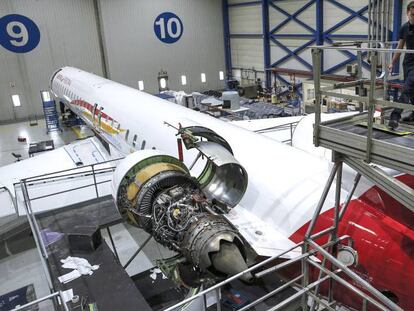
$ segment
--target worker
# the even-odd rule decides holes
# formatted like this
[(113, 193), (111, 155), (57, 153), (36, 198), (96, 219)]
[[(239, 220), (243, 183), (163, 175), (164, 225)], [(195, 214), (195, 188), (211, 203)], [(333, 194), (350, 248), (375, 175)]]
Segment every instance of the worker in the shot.
[[(404, 80), (404, 84), (402, 90), (401, 95), (397, 101), (403, 103), (409, 103), (414, 104), (414, 54), (407, 53), (404, 58), (403, 64)], [(399, 32), (399, 40), (397, 49), (403, 49), (406, 43), (408, 50), (414, 50), (414, 1), (410, 1), (407, 6), (407, 12), (408, 22), (402, 25)], [(403, 109), (395, 108), (390, 115), (389, 126), (392, 130), (398, 127)], [(401, 52), (396, 52), (393, 57), (392, 62), (387, 68), (392, 72), (393, 67), (400, 57)], [(414, 111), (408, 116), (403, 118), (403, 121), (408, 122), (414, 121)]]

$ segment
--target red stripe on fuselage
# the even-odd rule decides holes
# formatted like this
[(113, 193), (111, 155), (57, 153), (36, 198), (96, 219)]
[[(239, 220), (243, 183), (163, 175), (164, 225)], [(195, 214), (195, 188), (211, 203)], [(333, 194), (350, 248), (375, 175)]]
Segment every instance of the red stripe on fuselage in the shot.
[[(80, 100), (75, 100), (71, 102), (75, 105), (86, 108), (89, 112), (93, 113), (93, 106), (90, 104), (84, 101)], [(108, 119), (106, 120), (111, 121), (114, 119), (108, 115), (102, 111), (101, 110), (101, 115), (102, 119)], [(100, 111), (99, 109), (96, 109), (95, 114), (95, 116), (98, 116)]]
[[(400, 306), (405, 310), (414, 310), (414, 214), (375, 185), (359, 198), (351, 201), (344, 216), (339, 225), (339, 235), (348, 235), (352, 237), (355, 249), (358, 253), (359, 263), (353, 270), (369, 282), (380, 291), (390, 291), (398, 297)], [(321, 214), (312, 233), (317, 232), (331, 226), (333, 222), (333, 208)], [(360, 301), (348, 291), (342, 288), (336, 299), (356, 309), (361, 309)], [(301, 242), (310, 223), (307, 223), (289, 238), (295, 242)], [(397, 178), (414, 189), (414, 176), (408, 175), (402, 175)], [(317, 240), (319, 244), (325, 243), (327, 238)]]

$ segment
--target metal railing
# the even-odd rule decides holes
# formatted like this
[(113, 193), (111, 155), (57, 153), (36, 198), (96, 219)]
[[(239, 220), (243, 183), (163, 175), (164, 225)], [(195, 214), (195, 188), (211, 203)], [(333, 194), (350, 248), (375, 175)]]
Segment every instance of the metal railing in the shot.
[(17, 218), (19, 216), (17, 203), (16, 199), (8, 188), (4, 186), (2, 186), (1, 188), (0, 186), (0, 191), (2, 191), (7, 192), (13, 205), (15, 212)]
[[(269, 310), (278, 310), (301, 298), (303, 311), (308, 309), (308, 297), (312, 302), (311, 307), (314, 311), (316, 304), (321, 305), (330, 310), (335, 310), (331, 307), (335, 302), (333, 298), (333, 282), (329, 282), (328, 302), (323, 300), (319, 291), (320, 285), (327, 281), (334, 280), (349, 289), (356, 295), (362, 298), (362, 311), (371, 304), (381, 310), (392, 310), (401, 311), (403, 310), (367, 282), (329, 253), (326, 249), (335, 249), (337, 245), (342, 243), (347, 239), (352, 246), (352, 239), (348, 236), (336, 237), (337, 226), (349, 203), (361, 175), (356, 176), (353, 188), (349, 194), (342, 208), (340, 204), (336, 203), (334, 223), (331, 227), (313, 234), (312, 233), (331, 185), (336, 175), (339, 180), (342, 172), (342, 164), (337, 163), (332, 171), (305, 237), (304, 241), (295, 245), (289, 249), (276, 256), (271, 257), (211, 287), (164, 310), (168, 311), (177, 310), (194, 300), (200, 298), (206, 301), (206, 295), (215, 292), (217, 310), (221, 310), (221, 288), (247, 273), (252, 273), (260, 268), (270, 264), (296, 249), (302, 247), (302, 254), (254, 274), (256, 278), (260, 278), (272, 272), (279, 271), (296, 263), (302, 263), (302, 270), (300, 274), (281, 286), (241, 308), (240, 311), (245, 311), (291, 286), (297, 292), (274, 306)], [(314, 240), (328, 234), (330, 235), (328, 242), (321, 246), (317, 244)], [(311, 281), (311, 276), (309, 266), (313, 266), (320, 271), (318, 278)], [(317, 254), (322, 257), (322, 265), (314, 258)], [(346, 280), (339, 275), (344, 273), (351, 281)], [(355, 283), (365, 290), (368, 294), (356, 287)], [(325, 267), (329, 261), (331, 269)], [(337, 202), (341, 199), (337, 195)], [(315, 293), (311, 291), (315, 288)], [(332, 269), (333, 265), (336, 269)]]
[[(292, 288), (297, 292), (274, 306), (269, 310), (278, 310), (301, 298), (302, 309), (306, 309), (311, 300), (311, 310), (315, 310), (317, 305), (321, 305), (330, 311), (335, 303), (333, 281), (340, 283), (362, 299), (362, 309), (367, 308), (371, 305), (381, 310), (403, 310), (383, 295), (371, 285), (337, 259), (335, 251), (338, 247), (348, 240), (348, 246), (352, 247), (352, 239), (348, 236), (338, 237), (337, 233), (338, 225), (352, 197), (360, 178), (359, 174), (355, 177), (354, 186), (348, 195), (344, 204), (340, 205), (340, 185), (342, 177), (342, 162), (336, 162), (325, 187), (311, 222), (305, 235), (304, 241), (277, 255), (269, 258), (217, 284), (194, 295), (173, 306), (169, 307), (165, 311), (177, 310), (197, 299), (201, 298), (206, 301), (206, 294), (215, 293), (217, 310), (221, 310), (221, 288), (249, 272), (256, 272), (254, 277), (259, 278), (273, 272), (278, 272), (296, 263), (300, 263), (302, 268), (299, 275), (294, 277), (286, 283), (240, 309), (244, 311), (251, 308), (287, 288)], [(97, 175), (113, 171), (115, 166), (99, 168), (100, 165), (121, 160), (117, 159), (96, 164), (27, 178), (20, 181), (20, 185), (23, 194), (26, 212), (34, 237), (51, 292), (53, 292), (53, 284), (47, 262), (48, 254), (40, 232), (35, 213), (32, 209), (31, 202), (63, 193), (75, 191), (89, 187), (94, 187), (97, 198), (100, 195), (98, 185), (111, 180), (98, 181)], [(92, 177), (93, 182), (83, 186), (45, 195), (30, 197), (28, 189), (32, 186), (50, 182), (51, 183), (79, 177)], [(336, 202), (334, 212), (334, 220), (332, 226), (316, 233), (312, 233), (324, 203), (335, 177), (337, 182), (336, 191)], [(292, 251), (298, 248), (302, 248), (302, 254), (274, 265), (274, 261), (279, 260)], [(327, 302), (323, 299), (320, 288), (327, 281), (328, 287)], [(319, 246), (314, 240), (329, 234), (328, 242)], [(316, 277), (311, 273), (310, 267), (315, 267), (320, 274)], [(44, 299), (61, 295), (59, 291)], [(315, 260), (316, 255), (321, 260)], [(272, 264), (270, 268), (262, 269)], [(359, 288), (355, 284), (359, 284)]]
[[(344, 236), (320, 246), (311, 240), (321, 235), (319, 233), (312, 236), (305, 241), (297, 244), (291, 248), (276, 256), (271, 257), (221, 282), (186, 299), (179, 303), (164, 310), (169, 311), (178, 310), (189, 303), (197, 299), (202, 298), (206, 302), (206, 296), (214, 291), (216, 298), (216, 304), (217, 310), (221, 310), (221, 288), (247, 273), (252, 272), (276, 260), (281, 258), (288, 253), (307, 244), (311, 244), (314, 248), (292, 259), (283, 262), (265, 270), (255, 274), (255, 278), (260, 278), (269, 273), (279, 271), (293, 264), (303, 262), (320, 270), (324, 275), (315, 280), (304, 285), (298, 285), (309, 277), (309, 272), (306, 272), (308, 275), (302, 273), (287, 282), (283, 285), (239, 309), (239, 311), (244, 311), (249, 309), (290, 287), (297, 292), (286, 299), (281, 301), (269, 310), (279, 310), (293, 302), (307, 295), (314, 301), (323, 306), (331, 310), (332, 301), (326, 302), (322, 299), (320, 294), (311, 292), (312, 289), (319, 286), (328, 280), (333, 279), (346, 287), (362, 298), (364, 306), (368, 306), (369, 303), (381, 310), (403, 310), (387, 298), (334, 257), (328, 253), (325, 249), (350, 238), (349, 236)], [(319, 264), (311, 257), (319, 253), (325, 260), (329, 260), (337, 269), (332, 271)], [(371, 293), (373, 297), (367, 294), (338, 275), (342, 272)], [(308, 299), (305, 299), (305, 303), (307, 308)], [(205, 311), (208, 306), (204, 306)]]
[[(97, 167), (111, 163), (115, 163), (123, 158), (116, 159), (89, 165), (40, 175), (22, 179), (19, 184), (22, 191), (24, 202), (24, 207), (28, 220), (39, 254), (43, 270), (51, 293), (54, 293), (54, 288), (51, 274), (48, 267), (47, 261), (49, 257), (45, 244), (42, 238), (39, 226), (36, 217), (36, 212), (33, 211), (32, 206), (33, 201), (50, 197), (64, 193), (71, 192), (87, 188), (93, 188), (96, 194), (96, 198), (100, 197), (98, 185), (110, 182), (112, 178), (102, 181), (97, 181), (96, 175), (115, 171), (115, 166), (106, 167), (95, 169)], [(41, 184), (58, 182), (82, 177), (91, 177), (93, 181), (92, 183), (78, 187), (70, 188), (57, 192), (35, 197), (30, 197), (28, 189), (31, 187)], [(60, 295), (60, 292), (49, 295), (47, 299)], [(114, 245), (113, 245), (115, 252), (117, 251)], [(110, 234), (109, 227), (107, 232)], [(111, 242), (113, 241), (111, 235)]]
[(299, 121), (297, 121), (295, 122), (288, 123), (257, 130), (254, 131), (254, 132), (263, 134), (267, 132), (284, 131), (288, 129), (289, 129), (290, 133), (290, 138), (282, 141), (280, 142), (288, 144), (292, 146), (293, 134), (295, 130), (297, 125), (298, 125)]
[[(353, 44), (354, 46), (329, 45), (327, 46), (312, 46), (312, 52), (314, 81), (315, 97), (315, 115), (314, 142), (315, 146), (319, 146), (321, 118), (321, 113), (322, 95), (324, 95), (363, 103), (368, 107), (367, 122), (367, 136), (366, 159), (367, 163), (371, 161), (372, 144), (373, 122), (376, 105), (383, 108), (390, 107), (412, 110), (412, 104), (401, 103), (389, 100), (387, 95), (388, 79), (388, 71), (386, 68), (386, 61), (382, 61), (382, 69), (381, 78), (377, 78), (377, 66), (379, 63), (380, 55), (390, 55), (397, 52), (404, 53), (413, 54), (414, 50), (398, 49), (361, 47), (361, 41)], [(353, 51), (357, 53), (358, 65), (359, 69), (356, 81), (340, 83), (331, 86), (321, 87), (321, 76), (322, 50)], [(343, 94), (334, 92), (334, 91), (354, 86), (362, 86), (369, 83), (369, 91), (367, 96)], [(371, 65), (370, 78), (362, 78), (362, 56), (363, 52), (370, 52)], [(378, 86), (384, 87), (383, 99), (379, 99), (375, 97), (375, 91)]]
[[(354, 169), (360, 172), (396, 200), (414, 212), (414, 194), (411, 189), (393, 177), (365, 164), (373, 162), (403, 172), (413, 173), (412, 166), (412, 160), (414, 149), (404, 146), (394, 154), (383, 154), (393, 147), (401, 147), (388, 141), (388, 148), (383, 149), (379, 154), (380, 141), (374, 138), (374, 114), (377, 106), (383, 108), (397, 108), (409, 110), (413, 109), (412, 104), (391, 101), (388, 95), (389, 81), (388, 72), (384, 59), (382, 63), (382, 74), (378, 78), (377, 71), (381, 55), (387, 55), (386, 60), (394, 52), (413, 54), (414, 50), (382, 48), (361, 47), (361, 42), (333, 45), (312, 47), (312, 53), (314, 73), (315, 104), (314, 146), (320, 146), (322, 141), (321, 132), (329, 127), (321, 123), (321, 107), (323, 95), (354, 101), (362, 103), (368, 108), (368, 112), (358, 116), (358, 120), (366, 120), (367, 133), (363, 140), (358, 140), (359, 144), (355, 143), (358, 148), (358, 152), (354, 153), (352, 147), (346, 141), (356, 141), (353, 135), (343, 136), (345, 142), (340, 142), (345, 146), (340, 146), (335, 143), (329, 143), (325, 146), (341, 153), (345, 162)], [(360, 69), (355, 81), (335, 84), (327, 87), (321, 86), (321, 66), (323, 50), (352, 51), (357, 53), (358, 65)], [(369, 90), (366, 95), (353, 95), (338, 93), (334, 91), (357, 85), (361, 90), (369, 85)], [(362, 54), (369, 51), (371, 63), (369, 78), (362, 78)], [(375, 90), (382, 87), (382, 96), (376, 95)], [(379, 120), (383, 125), (385, 118), (383, 112)], [(357, 161), (360, 157), (366, 163), (361, 163)], [(333, 131), (329, 131), (327, 135), (332, 135)]]
[(30, 302), (26, 304), (19, 306), (18, 306), (13, 309), (9, 311), (29, 310), (28, 309), (26, 309), (30, 307), (36, 305), (42, 302), (50, 299), (52, 300), (58, 297), (60, 297), (60, 303), (63, 307), (65, 311), (69, 311), (69, 309), (66, 303), (65, 298), (62, 291), (58, 291), (51, 294), (38, 299)]
[[(281, 286), (245, 306), (241, 310), (246, 310), (279, 293), (287, 288), (292, 288), (297, 292), (270, 309), (278, 310), (297, 300), (302, 299), (303, 308), (307, 307), (310, 299), (313, 310), (318, 304), (329, 310), (335, 310), (331, 307), (336, 303), (333, 299), (333, 280), (341, 284), (362, 298), (363, 304), (362, 308), (367, 308), (370, 304), (382, 310), (402, 310), (342, 263), (329, 250), (335, 249), (338, 245), (348, 241), (348, 245), (352, 245), (352, 239), (348, 236), (337, 237), (338, 222), (340, 221), (358, 183), (360, 175), (355, 178), (354, 187), (341, 208), (339, 195), (337, 193), (334, 222), (331, 227), (313, 234), (312, 233), (331, 185), (337, 176), (337, 182), (341, 180), (342, 164), (337, 162), (332, 171), (303, 242), (297, 244), (280, 254), (269, 258), (238, 274), (231, 277), (226, 280), (200, 292), (189, 298), (165, 310), (170, 311), (179, 309), (191, 302), (200, 298), (207, 302), (206, 295), (211, 293), (215, 295), (217, 310), (221, 310), (221, 291), (222, 287), (249, 272), (256, 272), (254, 277), (259, 278), (273, 272), (278, 272), (294, 264), (301, 263), (302, 267), (300, 274)], [(92, 177), (93, 182), (85, 186), (94, 188), (98, 198), (99, 196), (97, 174), (113, 171), (115, 167), (97, 168), (101, 164), (121, 160), (117, 159), (84, 167), (35, 176), (21, 180), (20, 184), (24, 199), (26, 212), (35, 240), (51, 292), (53, 292), (53, 285), (47, 262), (48, 254), (40, 233), (36, 218), (31, 206), (32, 201), (55, 195), (58, 193), (33, 197), (29, 197), (28, 188), (41, 184), (86, 176)], [(282, 259), (285, 255), (298, 248), (302, 248), (302, 254), (262, 270), (277, 260)], [(328, 281), (328, 301), (324, 300), (320, 292), (320, 286)], [(320, 246), (314, 241), (320, 237), (329, 234), (328, 242)], [(319, 274), (317, 278), (309, 272), (311, 266), (319, 270)], [(84, 187), (76, 187), (62, 192), (76, 191)], [(353, 284), (359, 284), (368, 294), (358, 288)], [(318, 254), (321, 262), (314, 259)], [(340, 275), (345, 275), (350, 281), (345, 279)]]
[[(272, 272), (278, 272), (296, 263), (301, 263), (301, 271), (299, 276), (294, 277), (283, 285), (270, 292), (241, 308), (242, 311), (249, 309), (289, 287), (297, 292), (275, 305), (268, 310), (279, 310), (293, 302), (301, 299), (302, 310), (307, 310), (310, 301), (311, 311), (316, 310), (320, 305), (329, 310), (335, 310), (331, 307), (337, 303), (334, 299), (334, 281), (339, 283), (352, 292), (355, 296), (359, 296), (362, 300), (361, 310), (366, 310), (371, 305), (381, 310), (403, 311), (402, 309), (376, 289), (347, 266), (336, 258), (338, 247), (348, 240), (348, 248), (352, 248), (353, 242), (351, 237), (345, 236), (338, 237), (338, 226), (350, 202), (361, 177), (360, 173), (356, 174), (352, 188), (343, 204), (341, 204), (342, 162), (335, 163), (324, 189), (304, 238), (304, 241), (295, 245), (289, 249), (276, 256), (271, 257), (189, 298), (163, 311), (177, 310), (196, 299), (201, 298), (206, 302), (206, 295), (215, 292), (217, 310), (221, 310), (221, 288), (247, 273), (252, 273), (260, 268), (271, 264), (297, 248), (301, 247), (302, 253), (294, 258), (283, 261), (253, 275), (258, 279)], [(312, 234), (332, 184), (336, 177), (336, 182), (334, 216), (332, 226), (313, 234)], [(328, 282), (327, 299), (325, 302), (319, 288), (324, 282)], [(329, 235), (328, 241), (322, 245), (317, 244), (314, 240)], [(317, 277), (309, 271), (312, 266), (320, 272)], [(348, 280), (341, 277), (342, 273)], [(321, 260), (316, 259), (317, 254)], [(208, 307), (204, 304), (204, 310)]]

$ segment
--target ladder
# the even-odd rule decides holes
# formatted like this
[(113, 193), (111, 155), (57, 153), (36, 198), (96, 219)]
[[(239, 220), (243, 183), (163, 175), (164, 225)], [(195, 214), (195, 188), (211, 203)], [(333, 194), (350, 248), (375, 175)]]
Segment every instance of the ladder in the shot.
[(48, 134), (49, 132), (56, 131), (62, 131), (59, 121), (59, 116), (56, 107), (55, 100), (50, 100), (52, 101), (47, 101), (43, 102), (43, 108), (45, 120), (46, 128), (46, 133)]

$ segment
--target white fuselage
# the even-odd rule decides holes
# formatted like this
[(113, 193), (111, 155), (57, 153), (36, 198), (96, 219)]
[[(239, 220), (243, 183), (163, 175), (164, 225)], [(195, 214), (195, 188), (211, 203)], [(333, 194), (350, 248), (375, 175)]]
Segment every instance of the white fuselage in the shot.
[[(56, 96), (63, 100), (78, 114), (83, 116), (85, 120), (111, 142), (112, 147), (117, 146), (120, 153), (134, 152), (142, 147), (159, 149), (178, 158), (176, 136), (177, 130), (165, 124), (166, 122), (176, 127), (183, 126), (198, 125), (211, 129), (224, 138), (231, 146), (235, 157), (247, 171), (249, 180), (247, 190), (240, 205), (288, 237), (310, 220), (312, 216), (330, 172), (331, 163), (322, 158), (313, 156), (305, 152), (275, 141), (262, 135), (254, 133), (231, 124), (198, 112), (182, 107), (148, 94), (75, 68), (64, 67), (54, 75), (51, 87)], [(325, 203), (323, 211), (334, 207), (334, 188)], [(189, 167), (195, 156), (194, 152), (184, 151), (184, 163)], [(371, 184), (364, 180), (359, 187), (357, 194), (366, 190)], [(351, 184), (344, 183), (342, 201), (343, 201)], [(92, 113), (95, 108), (95, 116), (92, 120)], [(98, 112), (103, 107), (100, 117)]]

